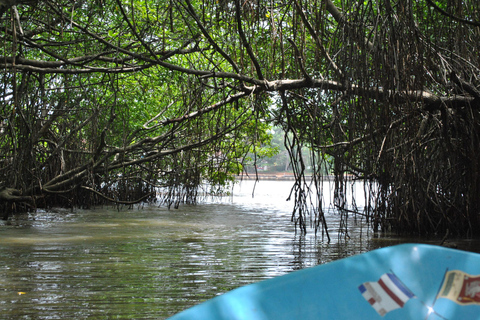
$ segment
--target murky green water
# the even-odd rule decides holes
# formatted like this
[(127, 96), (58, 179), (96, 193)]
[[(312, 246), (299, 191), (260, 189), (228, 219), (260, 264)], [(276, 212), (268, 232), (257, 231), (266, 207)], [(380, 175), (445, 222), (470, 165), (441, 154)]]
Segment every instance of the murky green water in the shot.
[[(400, 238), (375, 238), (361, 221), (350, 221), (350, 239), (345, 240), (343, 235), (338, 233), (338, 217), (332, 214), (329, 218), (332, 242), (328, 243), (323, 238), (310, 235), (303, 237), (296, 236), (290, 220), (291, 204), (285, 202), (291, 182), (274, 182), (261, 181), (257, 187), (255, 199), (251, 198), (252, 182), (245, 181), (240, 189), (236, 189), (237, 196), (196, 206), (183, 206), (177, 210), (154, 206), (118, 211), (113, 208), (100, 208), (93, 210), (38, 212), (33, 216), (17, 216), (14, 220), (0, 224), (0, 319), (163, 319), (186, 308), (236, 287), (296, 270), (367, 251), (378, 247), (408, 241)], [(464, 241), (459, 244), (465, 249), (476, 251), (479, 241)], [(425, 243), (430, 240), (410, 239)]]

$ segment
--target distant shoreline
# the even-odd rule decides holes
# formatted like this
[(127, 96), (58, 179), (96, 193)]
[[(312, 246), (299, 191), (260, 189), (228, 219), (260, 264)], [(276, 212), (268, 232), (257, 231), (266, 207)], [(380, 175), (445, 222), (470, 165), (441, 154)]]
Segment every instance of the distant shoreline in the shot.
[[(272, 173), (262, 173), (258, 172), (260, 173), (254, 173), (238, 175), (236, 176), (236, 180), (240, 181), (241, 180), (264, 180), (291, 181), (295, 180), (295, 177), (293, 173), (284, 172)], [(325, 181), (332, 181), (334, 180), (334, 176), (332, 175), (326, 175), (321, 178)], [(311, 180), (311, 175), (305, 175), (305, 179), (307, 180)]]

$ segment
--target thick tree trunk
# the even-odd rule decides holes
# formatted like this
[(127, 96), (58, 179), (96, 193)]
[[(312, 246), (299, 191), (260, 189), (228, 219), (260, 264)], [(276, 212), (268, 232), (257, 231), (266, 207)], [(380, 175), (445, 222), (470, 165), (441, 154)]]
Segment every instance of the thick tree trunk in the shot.
[(1, 201), (12, 202), (33, 202), (33, 198), (30, 196), (22, 196), (22, 194), (20, 190), (12, 188), (8, 188), (4, 187), (0, 189), (0, 203)]
[(33, 198), (30, 196), (23, 196), (20, 190), (12, 188), (2, 187), (0, 190), (0, 206), (1, 204), (4, 210), (3, 215), (3, 219), (6, 220), (11, 212), (12, 208), (15, 203), (33, 203)]

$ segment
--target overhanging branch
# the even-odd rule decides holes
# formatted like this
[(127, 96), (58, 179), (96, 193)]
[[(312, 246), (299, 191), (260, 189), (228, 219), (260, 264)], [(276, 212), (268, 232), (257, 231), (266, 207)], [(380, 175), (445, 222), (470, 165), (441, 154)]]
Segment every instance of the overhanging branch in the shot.
[(112, 199), (97, 191), (92, 188), (84, 186), (81, 186), (81, 188), (89, 191), (97, 195), (110, 202), (117, 203), (115, 204), (132, 205), (141, 202), (153, 195), (155, 195), (155, 192), (150, 192), (143, 196), (138, 199), (131, 201), (125, 201)]

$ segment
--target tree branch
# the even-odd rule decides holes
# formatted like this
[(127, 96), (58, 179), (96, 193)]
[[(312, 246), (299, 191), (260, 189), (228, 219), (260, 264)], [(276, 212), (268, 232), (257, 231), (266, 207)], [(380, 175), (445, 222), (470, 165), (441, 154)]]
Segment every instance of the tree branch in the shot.
[(317, 45), (321, 52), (330, 64), (338, 76), (342, 79), (343, 77), (343, 73), (338, 67), (330, 56), (329, 54), (323, 45), (320, 39), (315, 31), (313, 27), (307, 19), (307, 18), (303, 10), (296, 0), (295, 3), (296, 6), (301, 18), (303, 22), (307, 28), (310, 34), (315, 41), (316, 45)]
[(480, 91), (475, 87), (471, 84), (459, 78), (455, 72), (452, 72), (450, 76), (451, 76), (452, 81), (460, 88), (471, 95), (477, 99), (480, 99)]
[(200, 29), (202, 33), (208, 41), (220, 55), (221, 55), (228, 61), (235, 71), (235, 72), (240, 73), (240, 70), (237, 65), (229, 55), (222, 49), (218, 46), (218, 45), (212, 38), (206, 29), (203, 25), (200, 20), (196, 14), (194, 9), (189, 0), (186, 1), (187, 5), (187, 10), (195, 21), (197, 25)]
[[(344, 24), (351, 30), (355, 30), (355, 28), (349, 24), (346, 20), (344, 16), (331, 0), (324, 0), (326, 4), (326, 8), (327, 10), (334, 18), (339, 24)], [(365, 43), (370, 51), (374, 49), (374, 45), (369, 40), (365, 39)]]
[(434, 8), (435, 10), (448, 17), (456, 21), (470, 25), (479, 27), (480, 26), (480, 22), (472, 21), (464, 19), (461, 18), (447, 12), (434, 3), (432, 0), (426, 0), (428, 4)]
[(148, 198), (156, 193), (157, 192), (151, 192), (147, 194), (136, 200), (131, 201), (127, 201), (117, 200), (110, 198), (101, 193), (97, 191), (92, 188), (84, 186), (81, 186), (81, 188), (89, 191), (96, 194), (97, 195), (108, 201), (118, 204), (130, 205), (138, 203)]
[(259, 64), (248, 41), (247, 40), (242, 26), (241, 11), (239, 0), (235, 0), (236, 15), (237, 25), (238, 32), (243, 45), (247, 51), (247, 53), (255, 67), (257, 74), (257, 75), (260, 80), (264, 80), (260, 65)]

